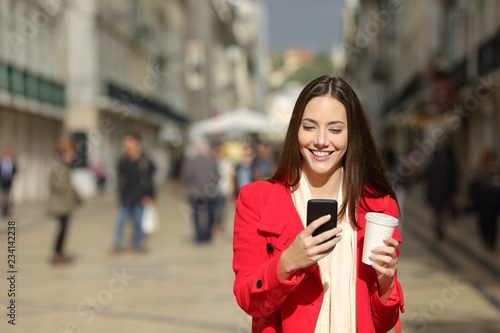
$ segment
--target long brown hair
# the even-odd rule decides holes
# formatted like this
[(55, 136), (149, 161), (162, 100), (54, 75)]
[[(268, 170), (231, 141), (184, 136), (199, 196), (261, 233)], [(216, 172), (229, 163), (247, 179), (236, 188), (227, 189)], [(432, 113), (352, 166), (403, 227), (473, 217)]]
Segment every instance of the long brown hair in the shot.
[[(344, 173), (343, 186), (343, 192), (347, 198), (339, 209), (338, 218), (342, 219), (347, 213), (354, 228), (359, 229), (357, 221), (357, 212), (361, 199), (367, 208), (366, 197), (379, 198), (389, 195), (397, 201), (395, 193), (388, 176), (386, 166), (372, 131), (369, 120), (357, 96), (351, 87), (341, 78), (324, 75), (308, 83), (300, 94), (295, 104), (282, 150), (278, 159), (275, 171), (270, 181), (281, 183), (289, 187), (297, 185), (301, 177), (302, 159), (298, 142), (298, 134), (305, 108), (311, 99), (321, 96), (329, 96), (335, 98), (343, 104), (346, 110), (348, 127), (348, 147), (343, 160)], [(348, 206), (350, 211), (346, 212)]]

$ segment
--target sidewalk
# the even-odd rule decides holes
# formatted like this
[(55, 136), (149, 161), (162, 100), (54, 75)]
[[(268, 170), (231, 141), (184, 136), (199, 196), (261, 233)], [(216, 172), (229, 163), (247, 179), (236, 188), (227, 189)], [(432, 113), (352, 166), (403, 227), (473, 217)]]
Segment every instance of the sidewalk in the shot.
[(402, 224), (403, 244), (401, 244), (401, 254), (399, 268), (399, 276), (405, 295), (406, 313), (402, 315), (403, 332), (456, 333), (467, 332), (500, 332), (500, 257), (485, 250), (480, 242), (474, 216), (460, 216), (454, 221), (449, 215), (447, 219), (445, 240), (441, 242), (435, 240), (431, 212), (423, 203), (423, 188), (417, 185), (408, 196), (403, 212)]
[[(232, 229), (234, 206), (228, 211), (225, 231), (216, 235), (213, 244), (197, 245), (192, 240), (192, 224), (185, 219), (190, 209), (180, 192), (169, 186), (160, 192), (157, 204), (161, 220), (161, 229), (147, 240), (148, 253), (139, 255), (129, 252), (116, 256), (109, 255), (114, 233), (118, 207), (114, 193), (88, 200), (73, 217), (68, 232), (67, 252), (76, 256), (75, 262), (67, 266), (52, 266), (49, 262), (57, 223), (47, 215), (43, 204), (15, 207), (17, 231), (16, 327), (7, 324), (8, 284), (7, 273), (6, 224), (0, 231), (0, 268), (2, 275), (0, 286), (0, 332), (53, 333), (71, 332), (92, 333), (165, 332), (184, 333), (251, 332), (250, 319), (237, 305), (232, 290), (234, 277), (231, 266), (232, 256)], [(471, 217), (463, 217), (448, 224), (446, 240), (440, 243), (434, 241), (431, 214), (422, 202), (422, 190), (417, 187), (408, 197), (404, 212), (399, 276), (405, 295), (405, 313), (401, 317), (403, 333), (431, 333), (500, 332), (500, 258), (482, 249)], [(130, 239), (130, 224), (127, 229), (124, 240)]]
[[(67, 253), (76, 256), (75, 262), (66, 266), (52, 266), (49, 261), (57, 224), (44, 214), (43, 204), (16, 208), (17, 244), (16, 326), (8, 325), (6, 313), (8, 282), (4, 277), (0, 285), (1, 320), (0, 327), (2, 332), (35, 332), (39, 333), (70, 332), (175, 332), (198, 333), (247, 331), (250, 327), (248, 316), (239, 309), (232, 292), (233, 274), (231, 267), (232, 253), (231, 224), (228, 220), (226, 232), (217, 234), (213, 243), (201, 246), (192, 242), (192, 225), (184, 218), (188, 208), (181, 195), (167, 188), (160, 193), (157, 204), (161, 221), (161, 229), (147, 240), (148, 253), (140, 255), (129, 252), (116, 256), (109, 255), (113, 238), (117, 212), (116, 196), (112, 194), (90, 200), (73, 216), (68, 232)], [(3, 253), (0, 265), (2, 276), (6, 276), (7, 252)], [(2, 227), (0, 240), (5, 246), (6, 228)], [(124, 240), (130, 239), (130, 224), (125, 235)], [(2, 252), (7, 250), (3, 245)]]

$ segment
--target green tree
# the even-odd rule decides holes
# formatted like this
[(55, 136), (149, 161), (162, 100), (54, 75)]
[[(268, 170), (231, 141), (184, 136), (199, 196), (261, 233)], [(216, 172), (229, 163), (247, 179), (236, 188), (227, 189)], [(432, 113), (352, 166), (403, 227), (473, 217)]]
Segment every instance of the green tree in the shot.
[(302, 84), (306, 84), (315, 78), (325, 74), (332, 74), (333, 70), (332, 62), (329, 56), (323, 52), (319, 52), (314, 54), (314, 58), (312, 62), (305, 64), (294, 72), (288, 77), (287, 82), (292, 81), (298, 82)]

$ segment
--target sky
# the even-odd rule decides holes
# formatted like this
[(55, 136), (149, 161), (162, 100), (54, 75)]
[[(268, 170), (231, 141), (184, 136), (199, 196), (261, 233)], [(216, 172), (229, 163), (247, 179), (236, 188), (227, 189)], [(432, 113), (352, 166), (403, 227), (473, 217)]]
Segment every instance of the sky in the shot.
[(344, 4), (344, 0), (254, 0), (267, 6), (269, 38), (271, 49), (281, 51), (287, 48), (305, 48), (330, 52), (335, 45), (341, 43), (342, 39), (342, 9)]

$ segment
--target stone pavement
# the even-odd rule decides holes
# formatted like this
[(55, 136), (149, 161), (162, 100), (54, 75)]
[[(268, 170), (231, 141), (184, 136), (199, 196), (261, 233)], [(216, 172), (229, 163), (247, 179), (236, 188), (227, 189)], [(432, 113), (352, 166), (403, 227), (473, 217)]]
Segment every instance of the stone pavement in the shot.
[(405, 298), (405, 314), (401, 316), (403, 332), (433, 333), (500, 332), (500, 256), (486, 251), (483, 247), (478, 236), (475, 216), (446, 217), (446, 234), (445, 241), (435, 241), (432, 215), (429, 209), (423, 204), (423, 186), (416, 186), (409, 194), (403, 208), (402, 229), (403, 241), (399, 264), (399, 278), (403, 287)]
[[(7, 279), (7, 224), (3, 220), (0, 230), (0, 332), (58, 333), (63, 332), (182, 332), (190, 333), (233, 332), (250, 332), (250, 319), (237, 305), (232, 292), (233, 274), (231, 267), (232, 254), (231, 233), (234, 206), (229, 209), (225, 230), (216, 234), (214, 242), (206, 245), (196, 245), (192, 240), (192, 225), (185, 219), (189, 209), (178, 190), (169, 186), (160, 193), (157, 203), (161, 220), (161, 229), (146, 240), (149, 252), (142, 254), (127, 252), (113, 257), (109, 253), (114, 233), (117, 207), (115, 195), (107, 195), (88, 200), (72, 219), (67, 239), (67, 252), (76, 256), (73, 264), (53, 267), (49, 262), (57, 223), (45, 215), (43, 205), (35, 204), (16, 207), (16, 326), (8, 325), (9, 283)], [(448, 236), (446, 241), (438, 243), (433, 240), (430, 214), (421, 203), (421, 191), (417, 189), (410, 194), (404, 209), (402, 254), (400, 261), (399, 277), (405, 293), (406, 312), (402, 317), (403, 332), (500, 332), (500, 264), (498, 255), (492, 255), (481, 248), (471, 218), (462, 218), (448, 225)], [(124, 238), (130, 238), (130, 226)]]
[[(0, 286), (0, 332), (56, 333), (65, 332), (184, 332), (188, 333), (247, 332), (249, 325), (248, 316), (238, 307), (232, 292), (233, 274), (231, 266), (232, 252), (231, 230), (217, 234), (213, 244), (197, 245), (191, 241), (192, 228), (184, 219), (188, 207), (182, 200), (182, 194), (169, 190), (160, 193), (158, 205), (162, 228), (147, 239), (148, 252), (142, 255), (128, 252), (115, 256), (109, 254), (114, 232), (117, 210), (115, 195), (109, 195), (89, 200), (72, 218), (67, 241), (67, 252), (75, 257), (75, 261), (69, 265), (53, 266), (49, 263), (56, 229), (56, 222), (47, 217), (42, 205), (35, 205), (27, 212), (24, 207), (16, 207), (17, 245), (16, 326), (9, 325), (6, 306), (8, 305), (6, 272), (7, 256), (5, 241), (7, 228), (3, 222), (0, 234), (1, 281)], [(124, 241), (130, 238), (131, 225), (128, 226)]]

